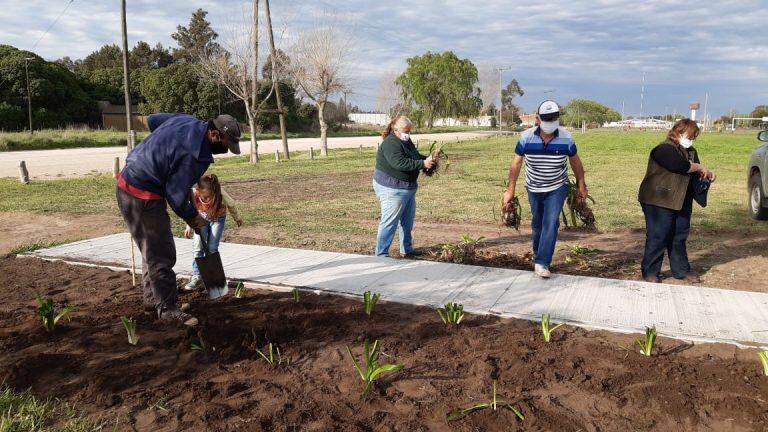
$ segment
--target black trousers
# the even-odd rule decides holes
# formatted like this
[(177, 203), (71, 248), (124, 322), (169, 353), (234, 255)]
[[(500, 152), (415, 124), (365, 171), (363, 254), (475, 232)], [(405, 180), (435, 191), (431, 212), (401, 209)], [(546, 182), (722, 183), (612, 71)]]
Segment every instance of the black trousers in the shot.
[(686, 197), (682, 209), (678, 211), (651, 205), (641, 204), (644, 213), (646, 225), (646, 240), (643, 259), (641, 265), (643, 277), (656, 276), (660, 274), (665, 250), (668, 254), (672, 275), (676, 278), (683, 278), (690, 270), (690, 266), (687, 253), (686, 244), (690, 229), (690, 221), (692, 210), (692, 197)]
[(150, 200), (139, 199), (118, 188), (116, 192), (118, 206), (132, 236), (141, 251), (142, 259), (142, 274), (143, 300), (145, 305), (169, 309), (176, 307), (177, 297), (176, 275), (173, 270), (176, 260), (176, 253), (166, 201), (164, 199)]

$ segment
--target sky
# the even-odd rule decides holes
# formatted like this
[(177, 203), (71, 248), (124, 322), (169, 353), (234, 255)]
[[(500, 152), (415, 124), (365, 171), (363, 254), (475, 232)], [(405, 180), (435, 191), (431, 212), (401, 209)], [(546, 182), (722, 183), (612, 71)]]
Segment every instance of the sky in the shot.
[[(688, 103), (700, 101), (714, 119), (729, 112), (748, 113), (757, 105), (768, 104), (768, 46), (765, 42), (768, 22), (768, 0), (683, 1), (679, 0), (620, 1), (609, 0), (531, 1), (486, 0), (482, 2), (445, 0), (376, 1), (348, 0), (270, 0), (279, 45), (286, 48), (300, 32), (330, 18), (350, 39), (351, 58), (347, 66), (353, 85), (347, 100), (363, 109), (374, 110), (380, 82), (384, 76), (404, 71), (407, 57), (450, 50), (484, 68), (495, 66), (509, 68), (502, 76), (504, 83), (516, 78), (525, 94), (517, 100), (526, 112), (535, 109), (541, 101), (550, 98), (562, 104), (575, 97), (599, 101), (629, 116), (688, 112)], [(43, 0), (0, 0), (0, 43), (35, 52), (50, 61), (61, 57), (82, 58), (105, 44), (120, 43), (120, 0)], [(250, 0), (127, 0), (129, 46), (140, 40), (175, 47), (171, 34), (180, 23), (186, 26), (193, 11), (199, 7), (209, 11), (208, 19), (226, 46), (244, 16), (250, 15)], [(641, 112), (641, 88), (644, 73), (645, 79)]]

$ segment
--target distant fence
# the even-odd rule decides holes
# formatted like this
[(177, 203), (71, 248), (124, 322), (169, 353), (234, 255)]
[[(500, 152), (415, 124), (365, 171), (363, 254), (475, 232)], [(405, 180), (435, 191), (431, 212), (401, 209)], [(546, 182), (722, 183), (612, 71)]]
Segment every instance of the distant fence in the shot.
[[(125, 114), (113, 114), (103, 113), (102, 116), (104, 129), (113, 129), (119, 131), (126, 131), (126, 118)], [(147, 116), (137, 115), (131, 115), (131, 125), (133, 130), (138, 131), (148, 131)]]

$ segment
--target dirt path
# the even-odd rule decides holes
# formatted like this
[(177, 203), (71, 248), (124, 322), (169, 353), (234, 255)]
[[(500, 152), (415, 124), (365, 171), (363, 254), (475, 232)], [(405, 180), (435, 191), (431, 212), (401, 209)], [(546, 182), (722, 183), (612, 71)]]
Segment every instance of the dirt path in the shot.
[[(554, 333), (552, 343), (543, 342), (537, 323), (470, 315), (457, 329), (444, 326), (433, 309), (380, 302), (370, 318), (364, 315), (360, 301), (305, 292), (296, 304), (288, 293), (250, 291), (241, 299), (206, 300), (200, 295), (184, 295), (202, 321), (197, 332), (160, 324), (142, 312), (139, 290), (131, 287), (128, 273), (11, 257), (0, 259), (0, 363), (0, 381), (17, 391), (28, 389), (40, 398), (58, 398), (95, 417), (107, 420), (107, 431), (119, 420), (118, 430), (153, 431), (201, 430), (348, 431), (450, 430), (463, 431), (556, 430), (712, 430), (755, 431), (768, 429), (768, 378), (763, 376), (755, 351), (714, 344), (693, 345), (661, 338), (651, 358), (642, 356), (632, 347), (634, 336), (565, 327)], [(347, 345), (359, 356), (365, 338), (381, 340), (381, 362), (404, 364), (404, 371), (382, 375), (364, 403), (358, 400), (363, 387), (346, 351)], [(498, 380), (499, 395), (512, 403), (526, 418), (521, 422), (508, 410), (480, 412), (449, 424), (445, 417), (450, 411), (489, 399), (492, 380)], [(76, 308), (71, 321), (63, 321), (52, 335), (44, 331), (37, 316), (34, 298), (37, 293), (54, 299), (58, 309), (68, 304)], [(270, 342), (276, 344), (290, 363), (270, 367), (256, 352)], [(119, 319), (122, 314), (137, 317), (139, 345), (129, 345)], [(203, 353), (191, 350), (189, 346), (203, 339), (207, 347)]]
[[(0, 177), (17, 177), (19, 162), (25, 160), (31, 179), (47, 179), (67, 177), (78, 177), (112, 171), (115, 157), (120, 158), (120, 164), (124, 164), (126, 152), (125, 147), (104, 147), (71, 149), (0, 152)], [(328, 137), (328, 145), (330, 149), (341, 148), (373, 147), (382, 140), (380, 136), (366, 136), (362, 137)], [(453, 132), (436, 134), (418, 134), (413, 137), (417, 140), (463, 140), (494, 135), (494, 132)], [(318, 151), (320, 147), (320, 138), (296, 138), (288, 140), (290, 151), (308, 151), (310, 147)], [(278, 140), (263, 140), (258, 142), (260, 154), (273, 155), (276, 149), (282, 151), (282, 142)], [(243, 153), (247, 154), (251, 144), (246, 141), (241, 144), (244, 148)], [(229, 153), (216, 158), (234, 156)]]
[(36, 244), (47, 244), (53, 242), (67, 242), (111, 234), (125, 230), (122, 220), (115, 216), (97, 215), (86, 215), (78, 216), (62, 214), (43, 214), (20, 212), (0, 212), (0, 219), (7, 221), (0, 226), (0, 255), (8, 253), (16, 247)]

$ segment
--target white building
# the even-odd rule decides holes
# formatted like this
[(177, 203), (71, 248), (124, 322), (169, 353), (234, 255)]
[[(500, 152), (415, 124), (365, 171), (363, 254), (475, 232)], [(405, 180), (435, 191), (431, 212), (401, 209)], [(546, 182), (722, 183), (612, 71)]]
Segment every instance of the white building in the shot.
[(390, 121), (389, 115), (382, 113), (349, 113), (348, 116), (349, 121), (354, 123), (361, 124), (381, 126), (387, 126)]
[(669, 129), (673, 126), (673, 122), (658, 119), (648, 118), (646, 119), (631, 119), (604, 123), (602, 127), (609, 128), (623, 128), (628, 129), (632, 128), (649, 129)]

